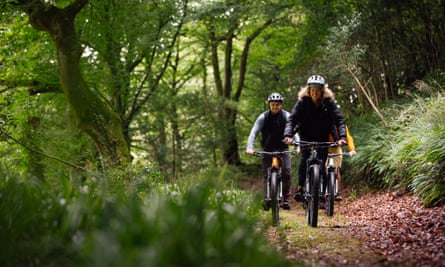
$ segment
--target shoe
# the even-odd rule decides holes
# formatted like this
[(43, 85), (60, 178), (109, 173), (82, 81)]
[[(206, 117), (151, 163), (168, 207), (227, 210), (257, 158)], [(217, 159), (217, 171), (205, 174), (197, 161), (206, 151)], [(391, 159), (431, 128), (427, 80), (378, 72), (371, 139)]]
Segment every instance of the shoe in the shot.
[(262, 204), (264, 211), (269, 211), (271, 202), (271, 200), (265, 199), (262, 201)]
[(298, 189), (293, 198), (294, 198), (294, 200), (298, 202), (302, 202), (304, 199), (304, 191), (302, 189)]
[(342, 201), (343, 199), (340, 193), (338, 193), (335, 197), (335, 201)]
[(287, 200), (285, 200), (281, 205), (281, 207), (285, 210), (290, 210), (291, 209), (289, 204)]

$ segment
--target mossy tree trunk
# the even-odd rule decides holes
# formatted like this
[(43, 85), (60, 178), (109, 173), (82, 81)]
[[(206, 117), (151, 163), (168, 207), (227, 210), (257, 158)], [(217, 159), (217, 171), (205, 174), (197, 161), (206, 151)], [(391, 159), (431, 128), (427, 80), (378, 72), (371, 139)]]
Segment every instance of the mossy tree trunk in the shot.
[(121, 167), (127, 165), (130, 161), (130, 155), (129, 148), (122, 131), (120, 116), (111, 109), (101, 98), (90, 89), (85, 81), (81, 71), (80, 60), (82, 49), (75, 28), (74, 23), (75, 17), (88, 2), (88, 0), (78, 0), (66, 7), (62, 9), (41, 2), (39, 1), (23, 0), (19, 2), (29, 16), (30, 22), (35, 29), (45, 31), (49, 34), (56, 45), (60, 79), (63, 90), (74, 113), (78, 123), (78, 127), (89, 135), (94, 141), (100, 154), (103, 167), (108, 168)]

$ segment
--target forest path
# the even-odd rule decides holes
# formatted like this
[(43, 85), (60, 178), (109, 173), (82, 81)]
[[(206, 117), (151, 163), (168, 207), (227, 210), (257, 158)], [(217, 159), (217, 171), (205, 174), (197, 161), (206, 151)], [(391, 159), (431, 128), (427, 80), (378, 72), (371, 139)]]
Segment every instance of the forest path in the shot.
[[(327, 217), (324, 210), (320, 210), (318, 228), (313, 228), (307, 225), (305, 214), (301, 204), (293, 201), (291, 211), (280, 210), (281, 222), (280, 227), (269, 227), (267, 234), (270, 241), (292, 262), (302, 261), (306, 266), (432, 266), (445, 266), (445, 207), (429, 208), (424, 208), (420, 200), (416, 196), (394, 192), (381, 192), (377, 193), (370, 193), (354, 199), (352, 192), (344, 200), (336, 203), (334, 217)], [(270, 212), (263, 212), (266, 222), (270, 222)]]

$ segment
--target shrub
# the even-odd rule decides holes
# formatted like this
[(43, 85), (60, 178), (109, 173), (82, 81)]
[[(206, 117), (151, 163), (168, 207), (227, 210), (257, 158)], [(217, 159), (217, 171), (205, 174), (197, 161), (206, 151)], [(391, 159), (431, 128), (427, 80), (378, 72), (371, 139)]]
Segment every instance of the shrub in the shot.
[[(442, 176), (445, 171), (445, 150), (445, 126), (443, 122), (445, 120), (444, 97), (439, 95), (426, 98), (419, 97), (408, 104), (400, 105), (394, 105), (385, 112), (389, 114), (396, 114), (390, 122), (389, 127), (377, 126), (369, 127), (372, 119), (359, 122), (358, 127), (360, 133), (366, 133), (367, 137), (359, 136), (358, 145), (358, 156), (352, 159), (348, 165), (346, 177), (366, 177), (379, 187), (392, 188), (404, 188), (412, 191), (422, 198), (426, 206), (433, 206), (445, 202), (445, 181)], [(360, 128), (368, 128), (367, 132), (359, 129)]]

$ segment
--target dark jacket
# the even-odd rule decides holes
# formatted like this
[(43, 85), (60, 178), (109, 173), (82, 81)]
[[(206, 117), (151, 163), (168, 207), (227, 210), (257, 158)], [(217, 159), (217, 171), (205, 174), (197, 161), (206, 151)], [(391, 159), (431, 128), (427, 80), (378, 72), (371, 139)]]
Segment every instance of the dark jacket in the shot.
[(271, 114), (270, 109), (260, 114), (251, 130), (248, 140), (246, 149), (254, 149), (254, 145), (257, 135), (261, 132), (262, 136), (261, 141), (261, 145), (264, 151), (274, 151), (287, 150), (288, 146), (282, 140), (284, 130), (289, 114), (287, 111), (283, 110), (276, 114)]
[(288, 113), (282, 110), (276, 114), (272, 114), (269, 110), (265, 114), (265, 120), (262, 130), (261, 128), (262, 135), (261, 144), (264, 150), (267, 151), (283, 150), (288, 149), (288, 145), (285, 144), (282, 140), (284, 129), (287, 121)]
[(292, 137), (296, 131), (299, 133), (301, 140), (308, 141), (312, 141), (327, 142), (333, 125), (337, 126), (339, 138), (345, 139), (346, 137), (345, 122), (333, 98), (329, 97), (323, 98), (322, 103), (319, 107), (315, 107), (309, 95), (304, 95), (295, 104), (287, 121), (284, 133), (284, 137)]

